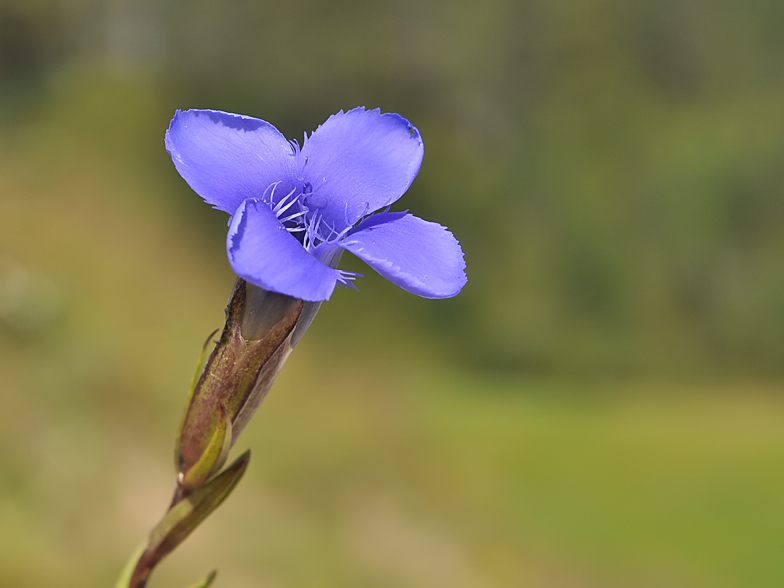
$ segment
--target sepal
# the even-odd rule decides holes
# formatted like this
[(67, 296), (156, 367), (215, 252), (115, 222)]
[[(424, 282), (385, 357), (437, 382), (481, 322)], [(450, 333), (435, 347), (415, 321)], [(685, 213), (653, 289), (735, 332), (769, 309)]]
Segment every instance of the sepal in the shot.
[[(275, 321), (266, 333), (261, 334), (259, 339), (248, 340), (243, 337), (242, 325), (247, 309), (247, 292), (244, 280), (237, 280), (227, 311), (227, 320), (219, 341), (210, 356), (195, 386), (183, 419), (177, 445), (176, 464), (180, 480), (185, 484), (184, 489), (193, 488), (220, 469), (227, 451), (236, 440), (267, 393), (292, 349), (291, 342), (292, 333), (302, 313), (304, 302), (298, 301)], [(221, 430), (225, 427), (228, 434)]]
[(180, 473), (178, 481), (180, 487), (186, 491), (198, 487), (207, 480), (222, 467), (226, 460), (231, 447), (232, 433), (232, 424), (225, 405), (220, 401), (218, 419), (213, 435), (199, 460), (185, 473)]

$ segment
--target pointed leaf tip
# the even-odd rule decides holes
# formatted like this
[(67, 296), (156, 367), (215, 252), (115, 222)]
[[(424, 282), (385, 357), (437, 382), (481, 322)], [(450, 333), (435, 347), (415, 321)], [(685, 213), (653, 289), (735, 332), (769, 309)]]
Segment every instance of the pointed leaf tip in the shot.
[(206, 576), (197, 582), (187, 588), (208, 588), (212, 583), (217, 575), (217, 571), (213, 570)]

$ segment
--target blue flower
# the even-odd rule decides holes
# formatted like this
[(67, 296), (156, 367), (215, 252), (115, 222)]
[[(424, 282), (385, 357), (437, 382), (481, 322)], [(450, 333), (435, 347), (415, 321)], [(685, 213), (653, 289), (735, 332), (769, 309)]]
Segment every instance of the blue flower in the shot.
[(388, 207), (402, 196), (416, 176), (423, 158), (423, 144), (418, 130), (400, 115), (359, 108), (333, 115), (300, 145), (288, 141), (272, 124), (252, 117), (209, 110), (176, 111), (164, 140), (179, 173), (204, 200), (232, 216), (226, 245), (230, 264), (239, 277), (263, 289), (314, 302), (328, 299), (337, 284), (349, 285), (357, 275), (335, 269), (343, 250), (353, 253), (386, 278), (409, 292), (428, 298), (444, 298), (456, 295), (466, 282), (464, 257), (457, 241), (446, 228), (406, 213), (390, 213)]

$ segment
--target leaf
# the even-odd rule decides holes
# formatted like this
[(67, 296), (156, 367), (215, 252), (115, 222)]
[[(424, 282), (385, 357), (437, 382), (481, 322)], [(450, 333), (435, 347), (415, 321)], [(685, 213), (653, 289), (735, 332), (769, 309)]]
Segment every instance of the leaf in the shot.
[(189, 588), (207, 588), (211, 585), (217, 574), (217, 571), (214, 570), (206, 576), (197, 582), (191, 585)]
[(128, 588), (128, 587), (137, 564), (146, 550), (146, 545), (142, 544), (136, 549), (131, 557), (125, 565), (115, 585), (115, 588)]
[(187, 494), (173, 506), (157, 526), (151, 531), (147, 548), (143, 556), (150, 570), (164, 557), (176, 548), (208, 515), (214, 511), (231, 492), (244, 473), (249, 461), (250, 451), (246, 451), (226, 469), (210, 481)]

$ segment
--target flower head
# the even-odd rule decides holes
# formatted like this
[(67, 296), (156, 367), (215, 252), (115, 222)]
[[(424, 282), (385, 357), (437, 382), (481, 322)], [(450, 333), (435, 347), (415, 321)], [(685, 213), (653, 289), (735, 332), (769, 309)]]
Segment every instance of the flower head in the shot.
[(359, 108), (333, 115), (300, 145), (288, 141), (272, 124), (251, 117), (210, 110), (177, 111), (164, 139), (178, 172), (204, 200), (231, 215), (227, 244), (230, 265), (241, 278), (263, 289), (314, 302), (328, 299), (337, 284), (349, 285), (357, 275), (335, 269), (343, 251), (353, 253), (386, 278), (409, 292), (428, 298), (444, 298), (456, 295), (466, 282), (464, 257), (457, 241), (446, 228), (406, 213), (390, 213), (388, 207), (402, 196), (416, 176), (423, 158), (423, 144), (418, 130), (400, 115)]

